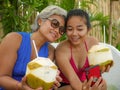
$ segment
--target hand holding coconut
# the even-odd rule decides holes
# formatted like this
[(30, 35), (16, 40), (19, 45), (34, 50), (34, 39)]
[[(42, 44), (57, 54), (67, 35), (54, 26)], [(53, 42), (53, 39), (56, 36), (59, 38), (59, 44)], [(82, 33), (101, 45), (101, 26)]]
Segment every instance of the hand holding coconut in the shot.
[[(56, 86), (59, 86), (59, 81), (60, 81), (61, 81), (59, 77), (58, 76), (58, 69), (56, 65), (52, 62), (53, 61), (48, 58), (40, 57), (39, 58), (37, 51), (36, 45), (33, 39), (33, 43), (35, 50), (37, 58), (36, 58), (28, 63), (27, 66), (27, 67), (26, 73), (27, 83), (31, 88), (36, 89), (40, 87), (44, 88), (42, 89), (44, 90), (48, 90), (53, 87), (54, 84), (56, 84)], [(58, 80), (59, 80), (58, 82), (56, 79), (56, 76)], [(56, 82), (54, 81), (56, 80)]]
[(88, 58), (90, 66), (93, 66), (98, 64), (99, 65), (100, 65), (101, 72), (108, 72), (110, 69), (111, 66), (112, 68), (113, 64), (113, 60), (112, 53), (110, 49), (110, 48), (107, 47), (103, 45), (94, 45), (88, 52)]
[[(25, 75), (22, 79), (22, 81), (17, 83), (17, 90), (33, 90), (35, 89), (30, 88), (30, 86), (28, 86), (27, 82), (26, 84), (26, 77)], [(44, 88), (40, 87), (36, 89), (34, 90), (44, 90), (42, 89)]]
[[(35, 89), (31, 88), (27, 83), (27, 79), (25, 75), (22, 79), (22, 81), (17, 83), (16, 86), (17, 84), (17, 89), (20, 90), (44, 90), (43, 86), (42, 88), (41, 86)], [(62, 80), (60, 76), (59, 75), (59, 70), (57, 73), (56, 79), (53, 85), (53, 88), (57, 88), (61, 85), (60, 84), (59, 82), (63, 81)], [(50, 88), (49, 90), (51, 90)]]
[(41, 87), (43, 87), (43, 90), (47, 90), (53, 87), (53, 85), (56, 79), (57, 73), (58, 70), (56, 65), (48, 58), (45, 58), (39, 57), (35, 59), (28, 63), (26, 73), (27, 83), (31, 88), (35, 89)]

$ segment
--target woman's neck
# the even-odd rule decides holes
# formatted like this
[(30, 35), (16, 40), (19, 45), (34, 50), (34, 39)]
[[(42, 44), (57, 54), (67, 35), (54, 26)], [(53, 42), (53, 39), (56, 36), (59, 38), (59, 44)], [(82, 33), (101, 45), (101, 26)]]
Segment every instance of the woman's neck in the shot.
[(68, 39), (68, 41), (72, 47), (77, 48), (81, 48), (84, 44), (84, 40), (82, 40), (78, 43), (80, 44), (72, 44)]
[(31, 38), (31, 40), (34, 40), (37, 47), (41, 47), (46, 41), (47, 43), (47, 41), (42, 34), (36, 31), (37, 32), (32, 33)]

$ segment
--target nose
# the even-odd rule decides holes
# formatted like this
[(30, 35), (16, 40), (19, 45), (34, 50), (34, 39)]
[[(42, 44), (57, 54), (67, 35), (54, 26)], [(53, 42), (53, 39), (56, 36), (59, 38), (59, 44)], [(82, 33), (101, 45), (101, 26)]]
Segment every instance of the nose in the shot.
[(77, 35), (77, 32), (74, 28), (73, 33), (73, 35)]

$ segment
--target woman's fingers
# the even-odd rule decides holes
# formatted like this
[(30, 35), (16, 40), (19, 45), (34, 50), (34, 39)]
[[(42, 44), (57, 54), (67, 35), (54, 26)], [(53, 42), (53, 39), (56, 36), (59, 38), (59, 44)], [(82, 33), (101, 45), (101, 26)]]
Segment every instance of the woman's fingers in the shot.
[(24, 76), (21, 81), (22, 84), (26, 84), (26, 76)]
[(102, 66), (101, 71), (101, 73), (104, 73), (106, 68), (105, 66)]
[(59, 70), (58, 70), (55, 82), (54, 81), (54, 86), (59, 87), (60, 85), (61, 80), (62, 82), (62, 78), (59, 76), (60, 72)]
[[(61, 83), (62, 79), (59, 75), (60, 73), (58, 70), (57, 74), (56, 79), (53, 86), (54, 88), (58, 88), (60, 85), (60, 81)], [(33, 90), (33, 89), (28, 86), (26, 82), (26, 76), (24, 76), (21, 81), (22, 87), (22, 89), (27, 90)], [(36, 89), (35, 90), (43, 90), (43, 88), (41, 87)]]
[(82, 87), (83, 90), (91, 90), (90, 87), (91, 89), (92, 80), (93, 82), (93, 77), (91, 77), (88, 81), (86, 80), (83, 82)]
[(60, 85), (60, 81), (63, 80), (58, 77), (60, 76), (56, 76), (57, 79), (56, 80), (54, 83), (54, 86), (59, 87)]
[(93, 86), (99, 86), (100, 82), (101, 84), (102, 77), (100, 77)]
[(101, 73), (108, 72), (109, 72), (109, 71), (111, 67), (110, 65), (106, 66), (103, 66), (101, 69)]
[(109, 71), (111, 67), (109, 64), (106, 69), (106, 72), (110, 72)]
[(93, 81), (93, 77), (91, 77), (88, 82), (89, 87), (90, 87)]

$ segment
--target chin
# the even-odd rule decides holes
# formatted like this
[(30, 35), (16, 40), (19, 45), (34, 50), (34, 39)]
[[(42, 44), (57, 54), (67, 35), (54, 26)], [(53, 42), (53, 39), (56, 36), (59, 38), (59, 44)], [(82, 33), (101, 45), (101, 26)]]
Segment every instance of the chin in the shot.
[(57, 40), (52, 38), (51, 40), (49, 37), (49, 42), (55, 42)]
[(70, 42), (74, 45), (79, 45), (81, 43), (79, 42)]

